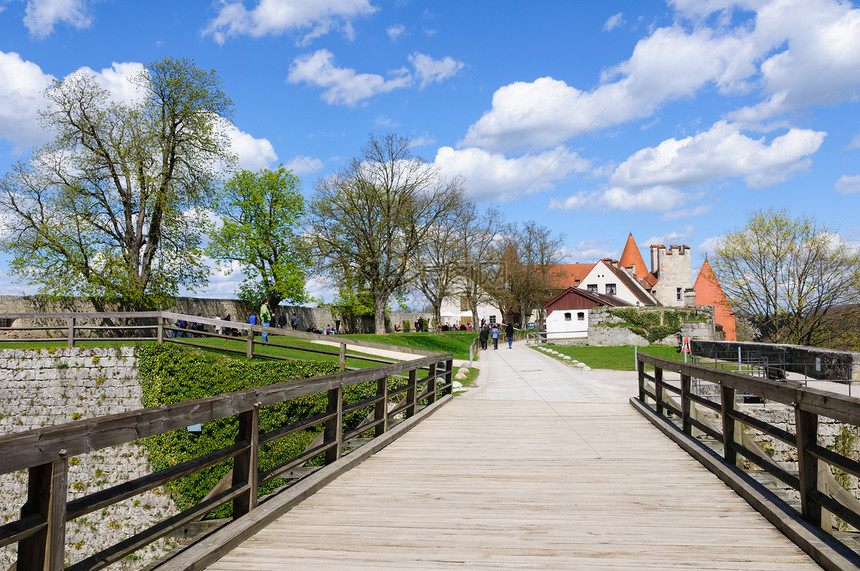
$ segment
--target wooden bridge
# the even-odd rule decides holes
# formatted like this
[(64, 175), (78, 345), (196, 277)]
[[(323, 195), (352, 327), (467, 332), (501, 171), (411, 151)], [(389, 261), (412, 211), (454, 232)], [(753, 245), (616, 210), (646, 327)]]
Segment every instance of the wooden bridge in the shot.
[[(472, 569), (681, 568), (714, 569), (856, 569), (860, 558), (822, 529), (822, 513), (834, 513), (851, 523), (860, 522), (852, 501), (819, 491), (825, 478), (818, 467), (831, 465), (858, 476), (860, 464), (817, 445), (818, 415), (860, 425), (860, 399), (642, 356), (639, 374), (577, 370), (519, 344), (481, 354), (481, 375), (477, 386), (460, 396), (451, 396), (451, 356), (427, 355), (373, 369), (301, 381), (70, 425), (0, 437), (0, 472), (30, 468), (30, 497), (19, 521), (0, 527), (0, 544), (19, 543), (18, 569), (61, 569), (64, 522), (229, 457), (236, 460), (232, 485), (215, 498), (75, 565), (74, 569), (100, 569), (228, 499), (234, 500), (234, 520), (159, 564), (156, 568), (226, 570), (383, 568)], [(76, 454), (232, 414), (240, 415), (240, 431), (234, 446), (91, 497), (66, 503), (64, 462)], [(311, 455), (325, 454), (327, 465), (280, 493), (257, 505), (257, 446), (315, 423), (325, 424), (323, 443), (276, 471), (280, 474), (301, 464)], [(259, 407), (316, 392), (329, 393), (327, 413), (268, 434), (258, 434), (256, 420)], [(735, 391), (752, 392), (796, 408), (799, 430), (793, 435), (735, 411)], [(795, 475), (749, 451), (740, 435), (740, 424), (754, 427), (798, 447), (799, 473)], [(749, 457), (800, 491), (800, 514), (731, 465), (740, 455)], [(376, 396), (357, 403), (344, 403), (342, 388), (368, 382), (378, 386)], [(340, 420), (346, 412), (371, 407), (366, 422), (352, 434), (342, 433)], [(725, 461), (690, 437), (695, 432), (723, 441)], [(689, 387), (694, 377), (719, 387), (717, 398), (697, 397)], [(372, 441), (341, 458), (345, 441), (374, 432)], [(722, 424), (709, 423), (702, 410), (712, 410)], [(402, 377), (403, 387), (391, 389), (388, 379)], [(675, 414), (679, 427), (665, 416)]]

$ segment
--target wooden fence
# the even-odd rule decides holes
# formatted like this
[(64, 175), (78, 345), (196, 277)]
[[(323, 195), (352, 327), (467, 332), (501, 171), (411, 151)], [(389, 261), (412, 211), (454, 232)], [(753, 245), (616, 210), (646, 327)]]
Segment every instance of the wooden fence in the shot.
[[(14, 313), (0, 314), (0, 332), (6, 332), (6, 336), (0, 336), (0, 342), (62, 342), (65, 338), (67, 346), (74, 347), (79, 341), (148, 341), (167, 342), (244, 355), (248, 358), (293, 359), (265, 351), (265, 347), (289, 349), (307, 353), (309, 358), (319, 354), (337, 357), (342, 370), (357, 370), (349, 365), (349, 359), (378, 364), (392, 364), (395, 360), (367, 354), (357, 355), (363, 347), (423, 356), (429, 352), (412, 348), (352, 339), (333, 335), (322, 335), (245, 323), (163, 311), (147, 312), (57, 313)], [(312, 347), (291, 343), (290, 339), (337, 344), (336, 348)], [(215, 346), (206, 343), (205, 339), (231, 340), (244, 345), (241, 349), (228, 346)], [(60, 333), (64, 336), (47, 336), (29, 337), (29, 335), (48, 332)], [(267, 333), (269, 341), (262, 341), (262, 333)], [(236, 334), (224, 335), (226, 329)], [(185, 322), (185, 327), (178, 327), (179, 322)]]
[[(698, 431), (722, 444), (723, 458), (730, 466), (740, 466), (743, 458), (769, 473), (799, 493), (802, 518), (814, 526), (832, 532), (830, 513), (860, 530), (860, 503), (831, 476), (831, 467), (860, 478), (860, 462), (821, 445), (818, 432), (820, 416), (855, 426), (860, 425), (860, 399), (807, 387), (799, 383), (755, 378), (745, 374), (677, 362), (638, 353), (639, 400), (663, 418), (673, 415), (680, 420), (680, 428), (689, 436)], [(779, 403), (793, 408), (796, 428), (792, 433), (740, 410), (737, 401), (740, 394), (757, 396), (767, 402)], [(796, 449), (797, 471), (778, 465), (744, 430), (745, 426), (783, 442)], [(716, 385), (719, 390), (714, 398), (693, 393), (693, 379)], [(670, 381), (665, 377), (670, 370), (680, 376)], [(646, 372), (646, 364), (653, 367), (653, 375)]]
[[(118, 561), (137, 550), (203, 516), (232, 500), (234, 520), (252, 512), (258, 504), (258, 486), (322, 456), (326, 465), (339, 462), (346, 442), (359, 436), (382, 436), (401, 419), (409, 419), (425, 407), (434, 407), (448, 400), (452, 387), (452, 355), (411, 350), (422, 357), (363, 370), (282, 383), (197, 400), (151, 408), (0, 436), (0, 474), (29, 470), (27, 500), (21, 510), (20, 518), (0, 526), (0, 546), (18, 543), (17, 571), (63, 569), (65, 556), (65, 532), (67, 522), (217, 464), (233, 459), (232, 480), (196, 505), (68, 567), (75, 570), (100, 569)], [(238, 416), (238, 432), (232, 445), (134, 480), (68, 501), (69, 460), (79, 455), (230, 416)], [(325, 394), (328, 404), (325, 411), (263, 434), (258, 429), (260, 408), (316, 394)], [(303, 452), (264, 472), (258, 470), (258, 449), (298, 432), (318, 428), (321, 435)], [(356, 402), (345, 402), (344, 388), (368, 382), (376, 388), (373, 396)], [(164, 341), (163, 332), (172, 328), (163, 321), (178, 318), (180, 314), (155, 313), (135, 316), (158, 319), (156, 338)], [(358, 427), (345, 434), (342, 421), (345, 413), (368, 412)], [(231, 324), (249, 331), (261, 329), (237, 323)], [(216, 321), (195, 317), (194, 321), (206, 323)], [(426, 371), (426, 377), (420, 378), (419, 371)]]

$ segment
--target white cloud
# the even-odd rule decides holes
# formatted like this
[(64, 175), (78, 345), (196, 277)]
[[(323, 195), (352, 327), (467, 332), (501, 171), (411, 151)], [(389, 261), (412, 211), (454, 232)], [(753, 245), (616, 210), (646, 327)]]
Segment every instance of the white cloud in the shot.
[(284, 166), (298, 175), (314, 173), (319, 174), (324, 166), (323, 161), (317, 158), (304, 157), (299, 157), (297, 156), (287, 162)]
[(705, 215), (713, 208), (713, 204), (705, 204), (690, 208), (681, 208), (669, 211), (662, 215), (660, 219), (664, 221), (668, 221)]
[[(728, 115), (734, 120), (751, 124), (814, 105), (860, 100), (860, 10), (851, 3), (834, 0), (674, 0), (672, 4), (680, 18), (675, 25), (657, 29), (637, 43), (629, 59), (603, 72), (598, 86), (587, 91), (550, 77), (501, 86), (493, 96), (491, 109), (470, 127), (462, 143), (498, 151), (525, 148), (543, 148), (563, 142), (589, 128), (598, 129), (650, 116), (667, 102), (696, 95), (701, 90), (712, 86), (724, 94), (745, 94), (760, 88), (763, 100)], [(731, 17), (735, 11), (744, 12), (732, 26)], [(714, 12), (722, 12), (721, 18), (709, 18)]]
[(337, 67), (334, 62), (334, 56), (328, 49), (321, 49), (313, 53), (300, 56), (293, 61), (287, 80), (291, 83), (304, 83), (326, 88), (322, 96), (327, 103), (351, 106), (377, 95), (413, 85), (417, 80), (421, 89), (432, 83), (442, 81), (451, 77), (463, 68), (464, 64), (448, 57), (438, 60), (424, 54), (415, 53), (407, 57), (415, 69), (414, 78), (405, 67), (391, 71), (388, 79), (379, 74), (359, 73), (350, 68)]
[(835, 191), (842, 194), (851, 194), (860, 192), (860, 175), (851, 176), (843, 175), (835, 184)]
[(603, 27), (604, 31), (610, 31), (624, 24), (623, 12), (619, 12), (607, 19)]
[(567, 211), (584, 209), (601, 210), (606, 212), (638, 210), (663, 212), (671, 210), (682, 204), (688, 204), (691, 199), (687, 194), (675, 188), (663, 186), (658, 186), (635, 191), (617, 187), (595, 191), (581, 191), (563, 200), (554, 199), (550, 200), (550, 209)]
[(43, 40), (53, 32), (56, 23), (65, 23), (77, 29), (85, 29), (91, 25), (92, 19), (88, 12), (88, 2), (84, 0), (28, 0), (25, 11), (24, 24), (32, 36)]
[(373, 13), (378, 9), (365, 0), (318, 0), (297, 2), (293, 0), (259, 0), (254, 8), (248, 11), (243, 2), (231, 0), (221, 0), (219, 12), (203, 31), (203, 35), (211, 35), (217, 43), (222, 44), (230, 37), (248, 35), (257, 38), (267, 35), (277, 35), (311, 28), (304, 38), (305, 42), (326, 34), (333, 29), (340, 28), (350, 39), (354, 33), (350, 20), (356, 17), (365, 16)]
[(696, 30), (689, 32), (677, 27), (659, 29), (638, 43), (630, 59), (604, 73), (601, 85), (588, 93), (549, 76), (530, 82), (516, 82), (500, 88), (493, 95), (492, 108), (468, 129), (463, 143), (495, 150), (504, 150), (531, 147), (543, 148), (566, 140), (588, 129), (604, 127), (651, 115), (663, 102), (692, 95), (705, 84), (714, 83), (726, 89), (736, 86), (737, 77), (753, 71), (744, 57), (747, 51), (738, 39), (730, 36), (716, 37), (708, 30)]
[(98, 72), (88, 67), (81, 67), (64, 79), (67, 80), (77, 75), (89, 76), (94, 78), (97, 84), (108, 92), (110, 98), (117, 103), (130, 104), (140, 101), (145, 94), (139, 87), (135, 80), (146, 71), (143, 64), (136, 62), (129, 62), (119, 63), (113, 62), (110, 68), (105, 68)]
[(447, 56), (439, 60), (434, 59), (427, 55), (416, 52), (407, 57), (415, 69), (415, 77), (420, 83), (420, 88), (422, 89), (431, 83), (440, 82), (453, 76), (464, 67), (464, 63), (456, 61), (452, 58)]
[(8, 53), (0, 52), (0, 139), (5, 139), (11, 142), (15, 153), (20, 153), (29, 147), (46, 141), (46, 134), (38, 124), (38, 110), (45, 108), (46, 102), (42, 93), (50, 84), (54, 77), (44, 73), (38, 65), (22, 59), (19, 54), (12, 52)]
[(395, 42), (402, 36), (406, 33), (406, 27), (402, 24), (396, 24), (387, 28), (386, 32), (392, 42)]
[(611, 184), (627, 187), (640, 187), (660, 185), (689, 186), (734, 177), (743, 177), (750, 188), (760, 188), (782, 182), (792, 173), (806, 168), (811, 161), (807, 158), (819, 149), (826, 134), (822, 132), (802, 129), (791, 129), (783, 135), (776, 137), (768, 144), (762, 139), (754, 140), (740, 133), (738, 126), (721, 121), (712, 126), (710, 130), (681, 140), (669, 139), (662, 142), (657, 146), (640, 150), (617, 167), (609, 179)]
[(688, 225), (682, 228), (681, 231), (676, 230), (660, 235), (651, 236), (644, 241), (645, 244), (661, 244), (665, 245), (686, 243), (689, 238), (695, 231), (695, 226)]
[(604, 239), (592, 239), (590, 240), (581, 241), (573, 248), (564, 248), (563, 258), (573, 263), (590, 263), (607, 257), (617, 259), (620, 257), (621, 251), (617, 249), (611, 249), (615, 241)]
[(506, 201), (514, 198), (525, 192), (531, 194), (554, 187), (554, 181), (562, 180), (573, 172), (586, 172), (590, 166), (587, 160), (581, 158), (575, 152), (561, 148), (549, 150), (536, 155), (526, 155), (514, 158), (508, 158), (501, 154), (491, 153), (478, 148), (455, 149), (445, 146), (438, 149), (435, 162), (447, 175), (464, 177), (466, 191), (476, 200), (491, 200)]
[(327, 88), (322, 97), (327, 103), (353, 106), (361, 101), (382, 93), (408, 86), (413, 79), (406, 69), (397, 70), (392, 78), (388, 79), (376, 74), (359, 74), (354, 69), (336, 67), (333, 62), (333, 54), (325, 48), (312, 54), (298, 57), (293, 61), (288, 78), (289, 83), (307, 83)]
[(696, 248), (697, 254), (707, 255), (711, 255), (717, 248), (721, 246), (725, 239), (725, 236), (715, 236), (704, 239)]
[(243, 169), (255, 171), (271, 167), (273, 163), (277, 160), (277, 156), (270, 141), (264, 138), (258, 139), (249, 134), (239, 130), (235, 125), (224, 119), (221, 124), (230, 142), (230, 151), (238, 157), (238, 166)]

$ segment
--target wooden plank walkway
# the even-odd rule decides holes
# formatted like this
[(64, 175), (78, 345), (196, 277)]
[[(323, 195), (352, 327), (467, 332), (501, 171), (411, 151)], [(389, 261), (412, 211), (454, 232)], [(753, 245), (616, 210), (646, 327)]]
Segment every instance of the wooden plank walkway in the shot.
[(659, 432), (620, 397), (635, 389), (635, 377), (573, 370), (531, 350), (519, 347), (483, 353), (481, 388), (454, 400), (406, 435), (308, 499), (209, 568), (215, 570), (324, 569), (596, 569), (819, 569), (816, 564), (719, 480)]

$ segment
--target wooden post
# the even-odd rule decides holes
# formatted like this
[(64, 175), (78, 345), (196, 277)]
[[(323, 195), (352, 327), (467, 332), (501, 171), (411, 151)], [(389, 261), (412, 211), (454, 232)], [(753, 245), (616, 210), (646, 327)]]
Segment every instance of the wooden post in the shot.
[(802, 516), (811, 524), (820, 527), (822, 522), (821, 511), (821, 506), (811, 498), (811, 493), (817, 490), (818, 478), (818, 459), (807, 451), (808, 446), (817, 445), (818, 423), (818, 415), (802, 410), (796, 403), (795, 410), (797, 447), (798, 451), (799, 487)]
[(437, 362), (430, 365), (429, 370), (427, 387), (428, 391), (428, 405), (434, 403), (436, 399), (436, 386)]
[(734, 419), (729, 416), (729, 412), (734, 410), (735, 406), (735, 389), (721, 384), (721, 409), (723, 429), (723, 435), (724, 457), (727, 463), (735, 466), (738, 460), (736, 451), (731, 446), (735, 440), (736, 423)]
[(68, 320), (68, 347), (75, 347), (75, 330), (76, 318), (70, 317)]
[(450, 386), (445, 390), (444, 394), (449, 394), (449, 395), (453, 393), (453, 382), (454, 378), (453, 373), (453, 360), (448, 360), (446, 363), (447, 370), (446, 373), (446, 383)]
[(335, 446), (325, 451), (325, 463), (330, 464), (340, 459), (343, 442), (342, 423), (343, 411), (342, 402), (343, 394), (342, 387), (338, 387), (328, 391), (328, 402), (327, 413), (336, 413), (334, 417), (325, 421), (324, 436), (324, 443), (328, 444), (334, 442)]
[(666, 411), (664, 406), (663, 389), (661, 385), (663, 378), (663, 369), (655, 366), (654, 377), (655, 396), (656, 398), (655, 408), (658, 415), (665, 415)]
[(341, 372), (346, 370), (346, 343), (341, 341), (339, 352), (339, 364)]
[(247, 337), (246, 356), (247, 359), (251, 359), (253, 357), (254, 341), (254, 335), (253, 326), (249, 326)]
[(160, 316), (156, 318), (157, 324), (157, 344), (163, 344), (164, 340), (164, 317)]
[(47, 522), (47, 527), (18, 543), (18, 552), (17, 569), (21, 571), (61, 570), (64, 566), (66, 511), (68, 466), (66, 458), (30, 468), (29, 473), (28, 498), (21, 510), (21, 518), (36, 514), (41, 515)]
[(692, 410), (692, 401), (689, 397), (691, 393), (692, 387), (691, 376), (683, 374), (681, 376), (681, 394), (682, 424), (683, 430), (687, 435), (692, 435), (692, 425), (690, 421)]
[(638, 378), (639, 390), (639, 400), (644, 404), (646, 403), (645, 386), (645, 366), (644, 362), (640, 360), (637, 363)]
[(248, 513), (257, 507), (258, 472), (259, 416), (259, 404), (255, 404), (252, 410), (243, 412), (238, 415), (239, 424), (236, 442), (247, 443), (247, 448), (235, 458), (232, 479), (232, 485), (239, 485), (248, 484), (249, 489), (233, 501), (233, 516), (234, 520)]
[(408, 406), (405, 410), (405, 417), (408, 418), (414, 415), (417, 410), (417, 369), (413, 369), (409, 371), (409, 378), (406, 393), (406, 402)]
[(374, 421), (383, 421), (379, 424), (377, 424), (374, 430), (374, 435), (379, 436), (385, 433), (388, 427), (388, 414), (387, 410), (388, 404), (388, 377), (383, 377), (377, 380), (377, 385), (376, 398), (381, 399), (374, 407)]

